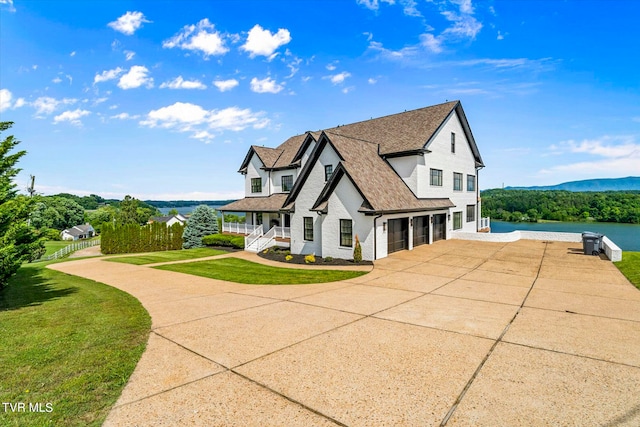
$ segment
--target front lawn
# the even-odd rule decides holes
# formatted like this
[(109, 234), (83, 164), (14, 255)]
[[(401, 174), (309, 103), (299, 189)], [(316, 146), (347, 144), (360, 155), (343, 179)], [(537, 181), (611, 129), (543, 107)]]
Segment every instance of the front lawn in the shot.
[(292, 269), (268, 266), (236, 258), (224, 258), (222, 259), (158, 266), (154, 268), (185, 273), (210, 278), (246, 284), (274, 284), (279, 285), (298, 284), (321, 283), (351, 279), (367, 273), (360, 271), (330, 270)]
[(106, 258), (105, 261), (125, 263), (137, 265), (141, 265), (164, 262), (201, 258), (206, 257), (224, 254), (227, 253), (226, 251), (208, 248), (195, 248), (193, 249), (186, 249), (151, 253), (144, 255), (139, 255), (123, 257), (110, 258)]
[[(25, 403), (26, 411), (0, 410), (0, 426), (98, 426), (102, 424), (108, 412), (121, 393), (145, 348), (150, 328), (150, 319), (147, 312), (135, 298), (115, 288), (90, 280), (47, 269), (49, 262), (24, 265), (0, 293), (0, 401), (13, 404)], [(39, 408), (42, 412), (29, 411), (30, 404)]]
[(622, 261), (613, 263), (619, 270), (628, 278), (630, 282), (640, 289), (640, 252), (632, 252), (624, 251), (622, 255)]

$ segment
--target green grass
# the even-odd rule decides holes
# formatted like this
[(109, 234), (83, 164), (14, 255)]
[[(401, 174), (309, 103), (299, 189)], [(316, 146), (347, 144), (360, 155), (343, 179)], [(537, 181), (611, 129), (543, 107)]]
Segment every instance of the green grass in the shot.
[(139, 265), (182, 260), (192, 259), (218, 255), (227, 253), (226, 251), (208, 248), (196, 248), (194, 249), (179, 250), (158, 252), (143, 255), (139, 255), (113, 258), (104, 259), (107, 261), (118, 262)]
[(223, 258), (223, 259), (193, 262), (189, 263), (173, 264), (155, 267), (159, 269), (180, 272), (210, 278), (246, 284), (279, 284), (277, 285), (320, 283), (344, 280), (360, 276), (366, 273), (359, 271), (329, 270), (293, 269), (267, 266), (236, 258)]
[[(46, 251), (44, 256), (46, 256), (50, 255), (59, 250), (71, 244), (81, 242), (80, 240), (76, 241), (51, 241), (51, 240), (45, 242), (45, 247)], [(92, 240), (98, 237), (94, 237)]]
[(0, 426), (101, 426), (111, 406), (115, 403), (145, 348), (150, 328), (150, 319), (147, 312), (135, 298), (119, 290), (97, 282), (47, 269), (49, 262), (24, 265), (0, 293), (0, 402), (24, 402), (27, 406), (31, 403), (51, 404), (53, 412), (28, 412), (14, 413), (0, 408)]
[(633, 252), (623, 251), (622, 257), (622, 261), (614, 263), (619, 270), (628, 278), (630, 282), (640, 289), (640, 252)]

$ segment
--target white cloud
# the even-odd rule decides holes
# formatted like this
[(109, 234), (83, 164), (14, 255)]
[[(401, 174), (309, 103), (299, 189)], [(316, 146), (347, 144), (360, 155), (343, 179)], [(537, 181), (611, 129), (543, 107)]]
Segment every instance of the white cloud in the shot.
[(143, 23), (150, 23), (152, 22), (146, 19), (142, 12), (132, 12), (128, 11), (120, 17), (115, 21), (108, 23), (108, 26), (119, 32), (120, 32), (126, 35), (133, 35), (135, 31), (141, 27)]
[(125, 55), (125, 59), (128, 61), (134, 58), (134, 57), (136, 53), (132, 51), (126, 50), (123, 52)]
[(349, 86), (351, 87), (346, 87), (342, 89), (342, 93), (346, 94), (354, 90), (356, 88), (353, 86)]
[(109, 118), (122, 120), (133, 119), (137, 119), (141, 116), (137, 115), (131, 115), (125, 112), (114, 115)]
[(116, 69), (108, 70), (106, 70), (99, 74), (96, 74), (94, 78), (94, 84), (110, 80), (115, 79), (121, 75), (125, 70), (125, 69), (118, 67)]
[(453, 26), (446, 29), (442, 34), (452, 35), (455, 37), (474, 39), (477, 34), (479, 33), (482, 28), (482, 24), (473, 16), (474, 11), (470, 1), (462, 1), (460, 4), (459, 14), (451, 11), (442, 11), (441, 13), (448, 21), (453, 22)]
[(148, 88), (153, 87), (153, 78), (148, 76), (149, 71), (146, 67), (142, 66), (132, 66), (127, 74), (123, 74), (118, 83), (118, 87), (125, 90), (130, 89), (137, 88), (144, 85)]
[(12, 93), (7, 89), (0, 89), (0, 112), (4, 111), (10, 108), (11, 108), (12, 104), (11, 99), (12, 101)]
[(239, 85), (239, 84), (238, 80), (234, 79), (230, 79), (226, 80), (219, 80), (213, 81), (213, 84), (221, 91), (219, 92), (224, 92), (232, 89)]
[(376, 52), (380, 58), (387, 60), (394, 61), (405, 61), (414, 58), (418, 56), (419, 52), (418, 48), (411, 46), (405, 47), (399, 50), (393, 50), (385, 48), (381, 42), (371, 41), (368, 47), (368, 51)]
[(207, 110), (198, 105), (187, 103), (177, 102), (172, 105), (155, 110), (150, 111), (145, 120), (141, 121), (141, 125), (153, 128), (157, 127), (192, 133), (191, 137), (198, 139), (212, 139), (214, 135), (210, 132), (241, 131), (247, 128), (261, 129), (269, 125), (269, 119), (265, 118), (263, 112), (254, 112), (249, 109), (242, 109), (235, 107), (231, 107), (219, 110)]
[(348, 72), (342, 72), (337, 74), (324, 77), (331, 81), (331, 83), (335, 85), (344, 83), (344, 81), (352, 75)]
[(369, 78), (368, 81), (368, 83), (372, 85), (377, 83), (377, 79), (373, 78)]
[(396, 2), (393, 0), (357, 0), (357, 4), (361, 5), (371, 10), (377, 11), (379, 8), (380, 3), (386, 3), (390, 5), (392, 5)]
[(170, 81), (165, 82), (160, 85), (160, 88), (179, 89), (206, 89), (206, 85), (201, 82), (197, 80), (184, 80), (182, 76), (178, 76), (178, 77)]
[(0, 0), (0, 4), (7, 5), (8, 5), (8, 11), (14, 13), (12, 12), (16, 12), (16, 10), (13, 4), (13, 0)]
[(24, 98), (18, 98), (14, 104), (13, 109), (19, 108), (27, 104)]
[(640, 144), (634, 136), (610, 136), (606, 135), (598, 139), (586, 139), (579, 142), (572, 140), (562, 142), (558, 145), (553, 145), (549, 147), (551, 154), (562, 154), (561, 158), (565, 159), (571, 154), (585, 155), (595, 157), (595, 159), (554, 166), (540, 171), (541, 174), (567, 173), (589, 177), (598, 176), (602, 177), (636, 175), (640, 174)]
[(442, 40), (440, 37), (436, 37), (429, 33), (425, 33), (420, 36), (421, 45), (429, 50), (434, 53), (439, 53), (443, 51), (442, 44)]
[(40, 97), (33, 101), (30, 105), (36, 109), (36, 115), (50, 114), (54, 112), (60, 105), (70, 105), (76, 103), (78, 99), (66, 98), (60, 100), (50, 97)]
[(194, 51), (202, 53), (205, 59), (212, 55), (223, 55), (229, 51), (224, 42), (223, 37), (219, 32), (215, 31), (215, 26), (206, 18), (195, 25), (190, 25), (183, 27), (183, 29), (171, 38), (163, 42), (163, 48), (177, 48)]
[(337, 66), (333, 63), (326, 65), (326, 69), (329, 71), (333, 71), (336, 70)]
[(76, 51), (72, 51), (70, 54), (70, 57), (74, 57), (76, 55)]
[(260, 80), (254, 77), (250, 83), (251, 90), (256, 93), (278, 93), (284, 89), (283, 85), (277, 83), (275, 80), (268, 77), (264, 79)]
[(272, 33), (268, 30), (263, 29), (261, 26), (256, 24), (249, 32), (246, 42), (241, 48), (249, 53), (252, 58), (259, 55), (269, 57), (269, 59), (273, 59), (275, 57), (274, 53), (279, 47), (288, 43), (291, 41), (290, 32), (286, 29), (278, 29), (277, 33)]
[(82, 124), (79, 118), (89, 115), (90, 111), (77, 109), (73, 111), (66, 111), (54, 117), (54, 124), (57, 124), (61, 122), (67, 121), (72, 124), (78, 126)]
[(499, 31), (498, 30), (498, 34), (496, 38), (498, 40), (502, 40), (504, 39), (504, 35)]

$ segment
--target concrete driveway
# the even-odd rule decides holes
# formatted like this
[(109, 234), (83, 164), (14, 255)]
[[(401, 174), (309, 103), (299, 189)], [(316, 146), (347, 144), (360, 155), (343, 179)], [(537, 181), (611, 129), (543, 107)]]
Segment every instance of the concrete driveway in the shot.
[[(376, 262), (373, 271), (354, 280), (324, 284), (277, 286), (243, 285), (130, 265), (90, 259), (54, 264), (50, 268), (85, 277), (122, 289), (138, 298), (152, 316), (152, 328), (146, 352), (104, 425), (300, 426), (321, 425), (374, 426), (535, 426), (640, 426), (640, 294), (608, 260), (580, 254), (580, 244), (531, 241), (492, 243), (450, 240), (398, 253)], [(240, 253), (232, 255), (253, 258), (252, 254)]]

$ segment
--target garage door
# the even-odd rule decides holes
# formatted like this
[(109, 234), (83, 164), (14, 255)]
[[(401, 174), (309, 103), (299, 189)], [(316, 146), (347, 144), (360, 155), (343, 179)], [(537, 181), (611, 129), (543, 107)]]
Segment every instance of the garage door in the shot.
[(388, 253), (390, 253), (406, 249), (408, 249), (408, 218), (402, 218), (398, 219), (392, 219), (388, 221)]
[(429, 216), (421, 216), (419, 217), (413, 217), (413, 247), (429, 243)]
[(439, 214), (434, 216), (434, 221), (433, 242), (446, 239), (446, 214)]

